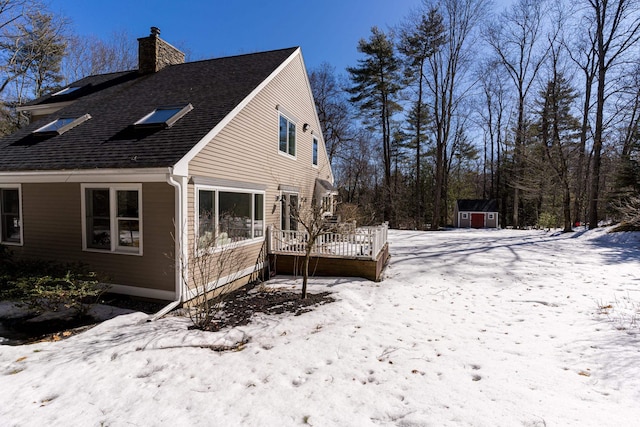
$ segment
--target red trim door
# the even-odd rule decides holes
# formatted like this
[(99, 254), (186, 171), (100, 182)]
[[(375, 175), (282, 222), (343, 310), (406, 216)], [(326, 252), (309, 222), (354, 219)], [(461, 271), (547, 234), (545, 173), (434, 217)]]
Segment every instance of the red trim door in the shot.
[(483, 213), (471, 213), (471, 227), (474, 228), (484, 228), (485, 224), (485, 214)]

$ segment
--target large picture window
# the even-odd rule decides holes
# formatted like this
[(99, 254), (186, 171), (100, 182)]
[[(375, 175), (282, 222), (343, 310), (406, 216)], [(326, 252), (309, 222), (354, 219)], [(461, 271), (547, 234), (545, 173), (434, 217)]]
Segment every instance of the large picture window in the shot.
[(20, 193), (20, 188), (0, 188), (0, 219), (1, 223), (0, 242), (10, 244), (22, 244), (22, 239)]
[(199, 248), (210, 247), (217, 247), (232, 243), (247, 241), (264, 237), (264, 193), (230, 189), (219, 189), (207, 187), (197, 187), (197, 216), (198, 244)]
[(83, 249), (122, 253), (137, 254), (142, 254), (142, 239), (141, 188), (139, 184), (134, 186), (83, 186), (84, 233), (83, 238)]
[(296, 156), (296, 124), (285, 116), (280, 113), (279, 126), (279, 151), (294, 157)]

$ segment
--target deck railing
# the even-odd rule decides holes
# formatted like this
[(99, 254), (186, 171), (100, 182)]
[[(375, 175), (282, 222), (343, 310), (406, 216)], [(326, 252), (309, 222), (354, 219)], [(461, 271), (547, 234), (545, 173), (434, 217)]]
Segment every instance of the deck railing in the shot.
[[(376, 260), (380, 252), (387, 242), (388, 232), (388, 226), (386, 223), (381, 225), (369, 227), (347, 228), (337, 232), (328, 232), (320, 235), (314, 244), (311, 252), (311, 256), (350, 258), (369, 259)], [(280, 230), (270, 226), (268, 233), (269, 253), (275, 254), (298, 255), (304, 255), (308, 234), (304, 231)]]

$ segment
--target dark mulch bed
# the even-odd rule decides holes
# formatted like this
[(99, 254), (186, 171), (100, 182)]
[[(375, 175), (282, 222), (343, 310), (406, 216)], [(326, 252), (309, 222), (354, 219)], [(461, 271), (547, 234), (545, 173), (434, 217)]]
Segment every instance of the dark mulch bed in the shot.
[(117, 294), (105, 294), (100, 298), (99, 303), (101, 304), (142, 312), (146, 314), (153, 314), (159, 311), (169, 303), (166, 301), (161, 301), (145, 299)]
[(218, 330), (228, 327), (234, 327), (249, 324), (254, 313), (263, 313), (267, 315), (289, 313), (297, 316), (310, 311), (315, 307), (336, 301), (330, 292), (308, 293), (305, 299), (301, 299), (301, 293), (278, 289), (248, 289), (244, 288), (228, 295), (224, 300), (224, 304), (219, 315), (208, 330)]
[[(289, 313), (297, 316), (310, 311), (315, 307), (335, 301), (330, 292), (308, 293), (307, 298), (303, 300), (299, 291), (295, 292), (279, 289), (259, 288), (248, 286), (232, 293), (224, 297), (224, 304), (219, 314), (207, 330), (212, 331), (249, 324), (254, 313), (263, 313), (267, 315)], [(96, 320), (87, 316), (69, 320), (50, 321), (33, 324), (24, 321), (25, 319), (4, 320), (0, 322), (0, 336), (4, 336), (7, 340), (2, 344), (17, 345), (42, 341), (55, 341), (66, 338), (89, 329), (96, 324)], [(100, 299), (99, 303), (151, 314), (156, 313), (165, 306), (166, 302), (153, 301), (112, 294), (106, 294)]]

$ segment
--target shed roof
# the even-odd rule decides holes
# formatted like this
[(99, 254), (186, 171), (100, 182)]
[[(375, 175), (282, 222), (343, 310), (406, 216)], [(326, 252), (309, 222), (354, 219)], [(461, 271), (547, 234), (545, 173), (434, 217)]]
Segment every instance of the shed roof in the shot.
[(458, 212), (498, 212), (498, 201), (495, 199), (488, 200), (482, 199), (458, 199), (457, 202)]
[[(31, 107), (66, 101), (75, 101), (51, 115), (35, 122), (0, 140), (0, 171), (25, 171), (112, 168), (144, 168), (173, 166), (211, 130), (298, 49), (294, 47), (285, 49), (172, 65), (152, 74), (140, 74), (136, 70), (88, 77), (70, 85), (83, 88), (65, 95), (46, 96), (27, 104)], [(132, 125), (158, 107), (191, 104), (194, 108), (169, 128), (154, 127), (141, 129)], [(58, 118), (82, 116), (88, 113), (92, 118), (59, 136), (35, 137), (31, 132)]]

